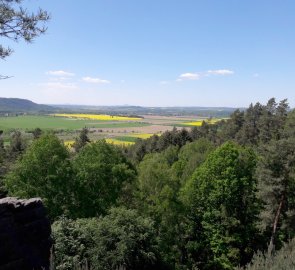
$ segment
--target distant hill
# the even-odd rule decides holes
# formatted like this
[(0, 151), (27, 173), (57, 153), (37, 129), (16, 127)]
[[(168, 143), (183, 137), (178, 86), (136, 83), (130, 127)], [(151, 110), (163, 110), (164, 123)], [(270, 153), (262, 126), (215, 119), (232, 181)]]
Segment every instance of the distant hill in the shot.
[(16, 98), (1, 98), (0, 96), (0, 111), (1, 113), (22, 112), (49, 112), (54, 111), (57, 109), (55, 108), (47, 105), (43, 105), (35, 103), (29, 100)]
[[(177, 116), (188, 115), (208, 117), (228, 117), (238, 108), (226, 107), (147, 107), (124, 105), (126, 106), (100, 106), (78, 105), (52, 105), (57, 108), (58, 108), (62, 111), (74, 112), (95, 113), (115, 114), (138, 115), (143, 115), (147, 114), (152, 115), (160, 115)], [(244, 108), (239, 108), (240, 110), (244, 110)]]

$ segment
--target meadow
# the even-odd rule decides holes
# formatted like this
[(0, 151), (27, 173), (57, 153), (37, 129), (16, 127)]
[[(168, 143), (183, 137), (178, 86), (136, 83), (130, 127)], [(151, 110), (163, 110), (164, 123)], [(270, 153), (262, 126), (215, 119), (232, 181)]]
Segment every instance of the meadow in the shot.
[(113, 122), (109, 122), (105, 120), (81, 119), (73, 119), (64, 117), (60, 117), (37, 115), (25, 115), (23, 116), (0, 117), (0, 129), (5, 131), (13, 129), (30, 130), (37, 128), (40, 128), (46, 130), (52, 129), (57, 130), (75, 130), (80, 129), (84, 127), (91, 128), (116, 128), (135, 127), (139, 127), (146, 126), (146, 123), (136, 122)]

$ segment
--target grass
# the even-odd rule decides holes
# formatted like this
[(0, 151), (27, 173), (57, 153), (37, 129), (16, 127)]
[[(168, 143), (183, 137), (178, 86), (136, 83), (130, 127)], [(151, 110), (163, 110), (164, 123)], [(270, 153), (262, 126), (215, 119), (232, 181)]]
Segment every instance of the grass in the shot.
[(0, 117), (0, 129), (3, 130), (19, 129), (26, 130), (30, 130), (34, 129), (38, 127), (45, 130), (53, 129), (58, 130), (73, 130), (80, 129), (84, 127), (93, 128), (116, 128), (139, 127), (146, 126), (149, 124), (138, 122), (127, 122), (109, 123), (104, 120), (82, 119), (75, 119), (59, 117), (47, 116), (35, 116), (30, 115), (26, 116), (4, 117)]
[[(131, 145), (135, 143), (135, 141), (129, 141), (127, 140), (125, 141), (118, 138), (108, 138), (104, 140), (107, 142), (107, 143), (121, 146), (127, 146)], [(73, 146), (75, 142), (74, 140), (67, 140), (69, 141), (64, 141), (64, 145), (70, 149), (74, 147)], [(91, 141), (94, 142), (96, 141)], [(134, 139), (136, 139), (135, 137)]]
[(54, 114), (54, 116), (61, 117), (71, 118), (78, 119), (88, 119), (95, 120), (112, 121), (137, 121), (143, 119), (141, 118), (135, 117), (121, 116), (98, 114)]
[(117, 137), (114, 139), (124, 142), (137, 142), (135, 141), (139, 138), (128, 136), (119, 136), (121, 137)]
[(125, 142), (134, 142), (134, 143), (139, 139), (147, 139), (154, 135), (155, 134), (147, 133), (132, 133), (134, 134), (129, 134), (126, 136), (121, 136), (114, 138), (117, 140)]

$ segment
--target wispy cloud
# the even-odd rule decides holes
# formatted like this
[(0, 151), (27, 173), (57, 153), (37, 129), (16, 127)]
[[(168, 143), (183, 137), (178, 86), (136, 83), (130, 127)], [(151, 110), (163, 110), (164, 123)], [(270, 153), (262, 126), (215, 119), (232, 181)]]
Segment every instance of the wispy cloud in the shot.
[(203, 77), (207, 77), (212, 75), (216, 75), (223, 76), (230, 75), (234, 74), (234, 71), (226, 69), (221, 69), (217, 70), (209, 70), (204, 72), (186, 73), (181, 74), (176, 81), (181, 82), (179, 81), (192, 80), (198, 80), (202, 78)]
[(183, 73), (185, 74), (181, 74), (178, 79), (178, 80), (182, 81), (183, 80), (199, 80), (201, 77), (202, 76), (201, 73)]
[(102, 84), (108, 84), (111, 82), (109, 81), (104, 79), (89, 77), (84, 77), (81, 79), (85, 82), (89, 83)]
[(66, 77), (71, 77), (75, 75), (74, 73), (69, 72), (61, 70), (54, 70), (46, 72), (47, 75), (57, 76)]
[(254, 78), (258, 78), (259, 76), (259, 74), (258, 73), (254, 73), (253, 76)]
[(221, 69), (219, 70), (211, 70), (207, 71), (207, 74), (220, 75), (230, 75), (234, 74), (234, 71), (225, 69)]

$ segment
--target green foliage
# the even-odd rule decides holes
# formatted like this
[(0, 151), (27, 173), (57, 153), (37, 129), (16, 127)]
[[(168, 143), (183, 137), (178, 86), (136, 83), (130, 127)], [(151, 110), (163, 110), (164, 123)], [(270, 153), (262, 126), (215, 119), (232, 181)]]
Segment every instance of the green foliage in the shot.
[(143, 161), (139, 164), (138, 171), (138, 179), (139, 201), (142, 202), (139, 207), (143, 209), (143, 211), (148, 213), (154, 217), (157, 221), (162, 215), (162, 214), (168, 210), (169, 202), (172, 198), (171, 197), (176, 195), (179, 188), (179, 184), (177, 179), (173, 179), (172, 175), (171, 166), (168, 161), (171, 157), (169, 152), (174, 150), (168, 148), (167, 150), (162, 153), (158, 153), (146, 155)]
[(140, 216), (133, 210), (129, 210), (122, 208), (117, 209), (112, 209), (108, 215), (101, 219), (94, 236), (94, 240), (96, 244), (92, 254), (95, 268), (100, 269), (117, 269), (123, 266), (129, 269), (153, 269), (153, 268), (157, 262), (157, 248), (155, 237), (155, 231), (153, 227), (153, 222), (148, 218), (144, 218)]
[[(281, 138), (287, 115), (289, 108), (287, 100), (281, 100), (278, 105), (273, 97), (264, 105), (259, 104), (261, 103), (256, 103), (253, 107), (252, 103), (245, 112), (243, 121), (238, 121), (243, 125), (236, 125), (240, 128), (236, 130), (236, 134), (233, 133), (232, 135), (240, 144), (247, 145), (255, 145), (263, 143), (267, 143), (272, 139), (276, 140)], [(227, 129), (227, 123), (224, 128)]]
[(209, 269), (232, 269), (235, 264), (242, 263), (242, 259), (247, 260), (253, 251), (253, 239), (255, 236), (255, 226), (257, 211), (255, 194), (256, 184), (252, 176), (254, 171), (256, 160), (254, 153), (249, 149), (243, 148), (233, 143), (229, 142), (224, 144), (209, 155), (208, 159), (196, 170), (191, 179), (187, 183), (183, 191), (183, 199), (189, 210), (189, 214), (192, 221), (193, 230), (197, 241), (202, 241), (197, 246), (193, 243), (189, 243), (189, 247), (193, 261), (202, 268), (206, 266)]
[(112, 208), (106, 217), (90, 219), (81, 219), (76, 221), (63, 219), (54, 223), (53, 228), (53, 236), (55, 244), (54, 254), (56, 269), (60, 270), (73, 269), (74, 265), (84, 265), (87, 260), (90, 269), (100, 270), (119, 269), (122, 267), (126, 269), (155, 269), (159, 264), (157, 254), (157, 245), (153, 223), (149, 218), (145, 218), (138, 215), (136, 211), (123, 208)]
[(182, 183), (185, 183), (187, 179), (189, 179), (192, 175), (196, 168), (200, 166), (204, 161), (207, 157), (208, 155), (214, 148), (213, 144), (208, 140), (203, 138), (191, 143), (189, 143), (185, 145), (180, 149), (178, 157), (178, 161), (173, 164), (173, 169), (178, 178), (180, 178)]
[(48, 208), (50, 216), (54, 218), (64, 213), (69, 203), (71, 196), (67, 193), (71, 186), (71, 170), (69, 162), (69, 154), (67, 150), (60, 140), (53, 134), (42, 135), (38, 140), (35, 140), (17, 163), (10, 173), (6, 177), (5, 183), (10, 195), (17, 196), (22, 198), (41, 197)]
[[(90, 144), (86, 127), (77, 140), (77, 151), (70, 155), (62, 143), (52, 134), (42, 135), (39, 139), (39, 131), (28, 150), (24, 149), (23, 137), (16, 132), (10, 147), (5, 147), (0, 136), (0, 181), (16, 159), (16, 164), (5, 178), (6, 187), (11, 195), (26, 197), (40, 196), (48, 207), (50, 216), (54, 219), (63, 214), (73, 219), (62, 218), (53, 224), (53, 235), (55, 242), (55, 260), (57, 269), (163, 269), (194, 269), (209, 270), (233, 269), (238, 265), (246, 265), (257, 250), (263, 250), (269, 243), (278, 249), (288, 240), (295, 236), (295, 184), (294, 180), (295, 152), (295, 112), (289, 112), (286, 100), (276, 103), (275, 99), (270, 99), (266, 105), (256, 104), (243, 111), (236, 110), (229, 119), (210, 125), (206, 122), (190, 131), (173, 129), (160, 136), (155, 135), (146, 140), (137, 140), (133, 146), (121, 149), (102, 141)], [(277, 259), (285, 268), (292, 262), (290, 252), (286, 249), (286, 263), (282, 262), (283, 250), (272, 256), (273, 249), (267, 254), (257, 253), (250, 269), (278, 268)], [(61, 118), (49, 117), (54, 120), (66, 122)], [(86, 121), (78, 125), (88, 126)], [(12, 158), (9, 153), (18, 153)], [(25, 123), (18, 119), (20, 125)], [(120, 206), (131, 208), (114, 208)]]
[(292, 110), (287, 116), (284, 127), (283, 137), (286, 138), (295, 138), (295, 110)]
[(259, 252), (255, 254), (251, 262), (246, 267), (242, 268), (237, 268), (237, 270), (290, 270), (295, 268), (295, 240), (293, 239), (282, 248), (274, 254), (269, 252), (265, 253)]
[(178, 130), (174, 127), (172, 131), (165, 131), (160, 137), (156, 135), (153, 136), (148, 139), (144, 140), (137, 140), (135, 144), (131, 146), (128, 150), (127, 155), (134, 163), (138, 164), (143, 159), (146, 154), (151, 153), (159, 152), (163, 151), (171, 146), (176, 146), (181, 147), (187, 143), (192, 141), (191, 134), (186, 129)]
[(40, 128), (35, 128), (32, 132), (34, 140), (35, 139), (39, 139), (43, 132), (42, 131)]
[[(259, 161), (256, 174), (259, 182), (258, 190), (258, 196), (263, 204), (263, 209), (260, 214), (262, 228), (267, 234), (272, 241), (276, 240), (274, 244), (281, 245), (281, 241), (285, 241), (295, 236), (294, 224), (295, 226), (295, 173), (295, 138), (291, 138), (289, 139), (282, 139), (277, 141), (273, 141), (261, 148), (261, 157)], [(277, 233), (279, 237), (275, 237)]]
[(75, 139), (75, 142), (73, 146), (76, 152), (79, 152), (86, 144), (90, 142), (90, 140), (88, 136), (89, 130), (87, 128), (83, 128), (80, 133), (78, 138)]
[(5, 197), (6, 193), (5, 186), (4, 188), (3, 178), (7, 171), (7, 152), (4, 146), (4, 141), (2, 137), (2, 131), (0, 131), (0, 198)]
[(25, 150), (26, 146), (25, 142), (20, 131), (16, 130), (11, 135), (11, 137), (9, 149), (9, 155), (11, 159), (15, 159)]
[(93, 230), (97, 225), (99, 219), (81, 219), (76, 221), (62, 217), (52, 224), (52, 236), (54, 243), (53, 257), (55, 269), (58, 270), (69, 270), (80, 267), (87, 265), (90, 260), (90, 256), (89, 251), (93, 248), (94, 244), (93, 234)]
[(108, 144), (103, 140), (88, 144), (83, 148), (74, 159), (72, 163), (75, 177), (75, 200), (72, 212), (72, 216), (79, 217), (91, 217), (98, 216), (105, 213), (109, 207), (115, 204), (125, 185), (126, 185), (134, 179), (135, 173), (132, 167), (127, 161), (118, 148), (112, 145)]

